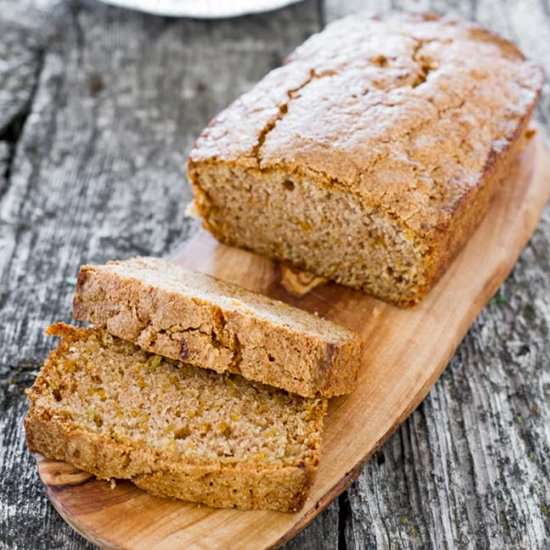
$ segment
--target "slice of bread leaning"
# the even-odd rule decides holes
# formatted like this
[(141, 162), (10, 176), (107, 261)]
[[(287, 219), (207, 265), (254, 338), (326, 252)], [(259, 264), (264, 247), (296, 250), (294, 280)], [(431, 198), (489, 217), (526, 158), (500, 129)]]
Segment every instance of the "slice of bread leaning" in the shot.
[(204, 274), (186, 270), (173, 263), (155, 258), (136, 258), (125, 261), (113, 261), (103, 265), (85, 265), (80, 270), (73, 308), (73, 318), (105, 327), (111, 334), (132, 342), (145, 350), (199, 367), (212, 369), (218, 372), (230, 372), (307, 397), (322, 396), (329, 397), (351, 392), (355, 385), (362, 347), (358, 336), (345, 328), (299, 309)]
[(177, 498), (214, 507), (295, 511), (303, 505), (319, 461), (322, 425), (326, 409), (326, 399), (307, 399), (230, 374), (222, 374), (181, 364), (149, 353), (98, 328), (81, 329), (63, 324), (55, 324), (47, 332), (61, 338), (60, 344), (50, 355), (28, 394), (30, 406), (25, 425), (29, 448), (51, 459), (65, 461), (102, 479), (127, 479), (152, 494)]

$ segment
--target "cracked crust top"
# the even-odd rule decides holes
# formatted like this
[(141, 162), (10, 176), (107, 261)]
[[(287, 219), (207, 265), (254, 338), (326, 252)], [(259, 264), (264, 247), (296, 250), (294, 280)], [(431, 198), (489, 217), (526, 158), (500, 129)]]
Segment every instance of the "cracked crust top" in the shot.
[(285, 65), (271, 72), (256, 86), (213, 120), (199, 138), (190, 156), (189, 169), (201, 163), (222, 162), (254, 170), (282, 169), (305, 176), (328, 186), (339, 186), (360, 197), (365, 203), (398, 217), (403, 225), (416, 232), (434, 231), (445, 225), (490, 168), (495, 156), (507, 149), (536, 102), (543, 78), (541, 69), (527, 60), (514, 45), (477, 25), (450, 18), (427, 15), (398, 14), (380, 19), (358, 14), (332, 24), (320, 34), (313, 36), (292, 54)]

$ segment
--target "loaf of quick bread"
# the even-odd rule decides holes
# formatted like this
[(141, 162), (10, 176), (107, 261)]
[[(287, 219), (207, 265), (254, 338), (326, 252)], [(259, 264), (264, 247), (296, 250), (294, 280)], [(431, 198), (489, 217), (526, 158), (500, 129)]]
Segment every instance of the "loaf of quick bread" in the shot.
[(297, 510), (303, 505), (319, 462), (322, 424), (326, 409), (326, 400), (304, 398), (260, 384), (249, 382), (239, 376), (198, 369), (150, 354), (130, 343), (112, 336), (103, 329), (83, 329), (60, 324), (50, 327), (49, 333), (62, 338), (58, 348), (51, 353), (28, 395), (30, 406), (25, 425), (29, 449), (54, 460), (61, 460), (103, 479), (127, 479), (154, 495), (173, 497), (214, 507), (234, 507), (242, 509), (265, 509), (288, 512)]
[(428, 15), (393, 14), (380, 19), (358, 14), (332, 24), (299, 47), (281, 68), (275, 70), (213, 120), (200, 136), (189, 157), (188, 173), (194, 192), (196, 207), (206, 228), (221, 241), (293, 264), (297, 267), (369, 293), (400, 306), (414, 305), (427, 294), (483, 218), (493, 194), (522, 146), (525, 131), (540, 92), (543, 73), (511, 43), (474, 24), (447, 17)]
[(143, 349), (202, 368), (235, 373), (307, 397), (321, 395), (327, 397), (352, 392), (356, 380), (362, 349), (359, 336), (343, 327), (302, 310), (204, 274), (184, 269), (174, 263), (156, 258), (136, 258), (124, 261), (112, 261), (104, 265), (89, 265), (81, 267), (73, 304), (73, 318), (105, 327), (111, 334), (135, 343)]

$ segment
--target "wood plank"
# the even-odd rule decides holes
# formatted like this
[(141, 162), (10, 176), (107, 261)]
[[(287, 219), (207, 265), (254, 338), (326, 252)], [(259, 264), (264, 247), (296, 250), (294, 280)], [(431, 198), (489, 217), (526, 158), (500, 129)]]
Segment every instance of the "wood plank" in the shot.
[(380, 302), (361, 293), (332, 284), (317, 288), (300, 298), (288, 294), (280, 283), (281, 269), (270, 260), (220, 244), (203, 231), (194, 237), (175, 258), (184, 265), (284, 300), (327, 317), (360, 332), (367, 343), (356, 390), (349, 396), (331, 400), (324, 435), (323, 454), (317, 478), (303, 510), (295, 514), (218, 510), (152, 497), (124, 483), (111, 490), (106, 482), (77, 480), (76, 484), (51, 482), (52, 463), (44, 459), (38, 465), (52, 501), (61, 514), (80, 532), (103, 546), (139, 548), (228, 548), (268, 548), (292, 537), (349, 485), (360, 472), (362, 465), (422, 401), (445, 367), (473, 321), (510, 272), (517, 258), (534, 231), (550, 193), (550, 155), (541, 138), (533, 140), (491, 206), (489, 214), (471, 240), (430, 295), (414, 309), (402, 310)]
[[(217, 22), (164, 19), (107, 7), (95, 1), (35, 0), (0, 0), (0, 93), (2, 126), (9, 126), (21, 116), (22, 128), (8, 141), (0, 134), (6, 162), (11, 168), (4, 184), (0, 183), (0, 439), (0, 546), (19, 549), (92, 548), (63, 522), (47, 500), (25, 443), (21, 420), (26, 409), (24, 389), (31, 384), (51, 343), (43, 337), (44, 328), (54, 320), (69, 320), (74, 278), (80, 263), (144, 254), (164, 255), (183, 242), (197, 226), (183, 216), (190, 194), (184, 175), (185, 154), (198, 133), (213, 115), (265, 74), (318, 27), (318, 6), (311, 0), (274, 13)], [(37, 43), (37, 50), (24, 49)]]
[[(550, 457), (548, 448), (550, 419), (550, 376), (549, 372), (550, 342), (548, 338), (550, 282), (550, 209), (546, 208), (540, 225), (510, 276), (466, 336), (450, 365), (421, 406), (365, 467), (357, 482), (352, 485), (343, 503), (349, 511), (344, 517), (345, 547), (351, 549), (369, 547), (415, 549), (420, 547), (449, 548), (546, 548), (550, 537)], [(364, 9), (380, 12), (392, 8), (449, 13), (472, 19), (513, 40), (549, 74), (550, 11), (547, 1), (443, 0), (326, 0), (327, 21)], [(547, 80), (537, 114), (539, 120), (550, 131), (550, 85)]]

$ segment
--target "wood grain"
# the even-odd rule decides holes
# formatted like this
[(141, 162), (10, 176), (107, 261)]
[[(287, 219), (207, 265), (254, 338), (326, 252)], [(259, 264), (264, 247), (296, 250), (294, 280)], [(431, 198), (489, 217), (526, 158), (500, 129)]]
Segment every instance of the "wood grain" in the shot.
[(164, 19), (107, 7), (94, 0), (0, 0), (0, 118), (6, 131), (0, 131), (0, 293), (0, 549), (80, 549), (93, 547), (74, 533), (49, 503), (25, 444), (22, 420), (27, 406), (23, 390), (31, 384), (52, 342), (43, 336), (45, 327), (55, 320), (70, 321), (71, 299), (79, 264), (140, 255), (166, 255), (186, 240), (196, 226), (183, 215), (191, 194), (185, 179), (185, 157), (197, 134), (217, 112), (262, 77), (319, 26), (317, 3), (309, 0), (274, 13), (217, 22)]
[[(39, 462), (39, 470), (53, 504), (67, 521), (92, 541), (103, 546), (134, 548), (269, 548), (291, 538), (348, 486), (360, 472), (362, 465), (383, 443), (424, 398), (447, 364), (473, 321), (507, 276), (535, 228), (550, 194), (550, 158), (541, 138), (535, 138), (531, 143), (493, 203), (488, 217), (436, 287), (421, 304), (410, 310), (399, 309), (332, 283), (319, 287), (300, 297), (288, 293), (280, 284), (281, 271), (273, 262), (250, 253), (221, 245), (205, 233), (199, 233), (176, 256), (176, 260), (188, 267), (199, 270), (285, 300), (313, 312), (317, 312), (360, 332), (367, 344), (356, 389), (352, 395), (331, 400), (324, 436), (322, 460), (316, 481), (303, 510), (295, 514), (218, 510), (152, 497), (123, 484), (112, 489), (106, 483), (81, 481), (76, 474), (64, 471), (59, 463)], [(61, 485), (52, 470), (70, 481)]]
[[(449, 549), (548, 549), (550, 537), (550, 342), (548, 330), (550, 323), (550, 210), (548, 206), (537, 231), (510, 276), (467, 334), (448, 368), (420, 407), (364, 469), (358, 480), (340, 500), (341, 547), (351, 550), (371, 548), (414, 550), (418, 548)], [(362, 9), (379, 12), (391, 9), (430, 10), (472, 19), (517, 42), (526, 54), (544, 67), (547, 77), (536, 117), (550, 130), (550, 6), (547, 0), (326, 0), (326, 22)]]

